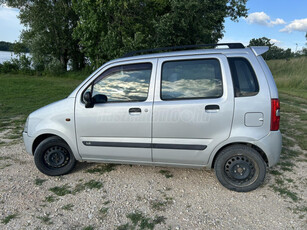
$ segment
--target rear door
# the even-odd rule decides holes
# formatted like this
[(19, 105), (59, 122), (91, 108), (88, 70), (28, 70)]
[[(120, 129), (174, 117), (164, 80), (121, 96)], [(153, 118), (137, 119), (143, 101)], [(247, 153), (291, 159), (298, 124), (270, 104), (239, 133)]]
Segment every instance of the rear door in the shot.
[(234, 102), (234, 96), (232, 82), (229, 68), (227, 60), (225, 56), (220, 54), (210, 55), (184, 56), (169, 58), (160, 58), (158, 61), (153, 110), (153, 126), (152, 130), (153, 136), (152, 142), (153, 152), (153, 162), (160, 163), (180, 164), (195, 165), (206, 165), (211, 152), (215, 146), (229, 137), (232, 123)]

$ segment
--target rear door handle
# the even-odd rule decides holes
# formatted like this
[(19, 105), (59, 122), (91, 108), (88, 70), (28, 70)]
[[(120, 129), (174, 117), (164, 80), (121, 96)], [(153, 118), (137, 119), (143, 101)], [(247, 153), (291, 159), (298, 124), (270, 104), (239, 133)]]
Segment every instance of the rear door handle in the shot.
[(206, 105), (205, 107), (205, 111), (208, 112), (218, 112), (220, 108), (219, 105)]
[(140, 114), (141, 113), (141, 109), (139, 108), (130, 108), (129, 110), (129, 114)]

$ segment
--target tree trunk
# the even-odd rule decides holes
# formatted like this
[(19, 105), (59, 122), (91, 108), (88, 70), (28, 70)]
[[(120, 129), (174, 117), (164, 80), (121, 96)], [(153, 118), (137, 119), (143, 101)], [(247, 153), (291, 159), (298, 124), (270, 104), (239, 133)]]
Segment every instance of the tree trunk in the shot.
[(68, 57), (68, 53), (66, 49), (65, 50), (63, 53), (62, 55), (61, 53), (60, 60), (60, 61), (62, 68), (65, 72), (67, 71), (67, 67), (68, 61), (69, 60)]

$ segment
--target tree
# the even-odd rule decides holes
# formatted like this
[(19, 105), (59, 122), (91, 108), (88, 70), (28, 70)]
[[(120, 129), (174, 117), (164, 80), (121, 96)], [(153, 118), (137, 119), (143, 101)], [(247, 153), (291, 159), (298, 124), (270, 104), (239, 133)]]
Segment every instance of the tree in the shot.
[[(303, 48), (302, 53), (304, 56), (307, 56), (307, 48)], [(307, 39), (307, 32), (305, 35), (306, 41)], [(306, 44), (307, 46), (307, 41)]]
[(264, 59), (268, 60), (273, 59), (283, 59), (293, 57), (294, 55), (289, 48), (287, 49), (286, 50), (276, 46), (275, 44), (271, 42), (271, 39), (264, 37), (256, 39), (256, 38), (250, 40), (248, 47), (249, 46), (268, 46), (269, 48), (268, 52), (267, 52), (263, 55)]
[(0, 51), (12, 51), (14, 44), (9, 42), (1, 41), (0, 42)]
[(79, 39), (85, 54), (96, 67), (109, 60), (120, 56), (126, 52), (139, 49), (169, 46), (184, 45), (206, 43), (216, 43), (223, 35), (224, 23), (225, 17), (230, 17), (234, 21), (243, 16), (246, 16), (247, 10), (245, 6), (247, 0), (139, 0), (130, 1), (126, 0), (120, 0), (116, 1), (108, 0), (103, 1), (99, 0), (83, 1), (73, 0), (73, 7), (76, 13), (79, 17), (78, 25), (74, 31), (74, 38)]
[(43, 70), (50, 61), (56, 60), (60, 67), (66, 72), (68, 61), (71, 60), (73, 69), (79, 69), (84, 67), (84, 56), (80, 51), (79, 40), (72, 37), (72, 33), (77, 24), (78, 17), (72, 9), (71, 0), (48, 0), (44, 1), (36, 0), (9, 0), (1, 2), (5, 2), (10, 6), (15, 7), (20, 9), (20, 14), (19, 16), (21, 23), (25, 25), (26, 29), (22, 31), (21, 39), (31, 51), (34, 63), (34, 66), (39, 66)]

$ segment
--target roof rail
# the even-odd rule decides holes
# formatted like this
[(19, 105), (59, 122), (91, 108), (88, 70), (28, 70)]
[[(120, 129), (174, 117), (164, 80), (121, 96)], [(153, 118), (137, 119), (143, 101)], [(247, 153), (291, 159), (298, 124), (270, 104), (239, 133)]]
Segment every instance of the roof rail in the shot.
[(136, 55), (136, 54), (147, 53), (154, 53), (162, 51), (184, 50), (189, 49), (194, 49), (204, 47), (211, 47), (215, 48), (218, 46), (228, 46), (230, 50), (231, 49), (236, 49), (245, 48), (245, 46), (241, 43), (220, 43), (216, 44), (207, 44), (189, 45), (179, 46), (167, 47), (163, 47), (152, 49), (146, 49), (129, 52), (122, 56), (122, 58), (126, 57), (130, 57)]

